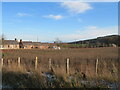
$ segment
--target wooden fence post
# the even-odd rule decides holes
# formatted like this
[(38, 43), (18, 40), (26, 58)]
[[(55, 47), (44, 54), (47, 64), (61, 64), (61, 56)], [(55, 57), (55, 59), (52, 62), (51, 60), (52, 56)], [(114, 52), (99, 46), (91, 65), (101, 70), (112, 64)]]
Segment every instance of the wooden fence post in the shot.
[(10, 60), (8, 58), (8, 67), (10, 67)]
[(69, 60), (70, 62), (69, 58), (67, 58), (66, 65), (66, 72), (69, 76)]
[(35, 62), (35, 69), (37, 69), (38, 59), (38, 57), (36, 57)]
[(2, 57), (1, 62), (1, 67), (2, 67), (4, 63), (3, 64), (4, 59)]
[(20, 69), (20, 64), (21, 60), (20, 62), (20, 57), (18, 57), (18, 66)]
[(96, 61), (96, 76), (98, 73), (98, 58)]
[(50, 57), (49, 59), (49, 70), (53, 69), (52, 68), (52, 61)]

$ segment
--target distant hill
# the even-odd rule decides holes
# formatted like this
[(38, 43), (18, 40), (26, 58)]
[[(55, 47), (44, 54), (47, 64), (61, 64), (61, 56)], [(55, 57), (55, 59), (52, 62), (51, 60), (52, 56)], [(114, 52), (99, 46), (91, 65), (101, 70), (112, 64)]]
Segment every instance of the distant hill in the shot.
[(70, 44), (87, 44), (89, 46), (99, 46), (103, 47), (104, 46), (109, 46), (113, 44), (119, 46), (120, 46), (120, 35), (108, 35), (110, 36), (99, 37), (92, 39), (85, 40), (73, 42), (67, 43)]

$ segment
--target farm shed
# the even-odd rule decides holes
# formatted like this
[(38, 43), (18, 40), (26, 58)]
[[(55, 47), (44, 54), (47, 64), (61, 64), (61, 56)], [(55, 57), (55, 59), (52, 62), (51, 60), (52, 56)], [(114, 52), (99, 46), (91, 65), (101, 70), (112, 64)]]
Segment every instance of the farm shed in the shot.
[(42, 42), (38, 42), (26, 41), (22, 41), (24, 48), (25, 49), (48, 49), (49, 46), (46, 44), (40, 43)]
[(50, 48), (49, 47), (48, 44), (43, 43), (39, 42), (33, 42), (33, 48), (46, 49)]
[(33, 41), (22, 41), (24, 49), (31, 49), (33, 47), (32, 42)]

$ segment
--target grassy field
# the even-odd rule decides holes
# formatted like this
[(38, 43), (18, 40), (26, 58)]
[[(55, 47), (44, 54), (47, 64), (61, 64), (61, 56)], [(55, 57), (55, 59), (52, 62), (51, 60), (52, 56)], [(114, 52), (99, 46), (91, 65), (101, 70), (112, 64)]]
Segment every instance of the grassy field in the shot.
[[(41, 75), (42, 75), (41, 72), (51, 72), (48, 67), (48, 59), (51, 58), (52, 62), (52, 69), (54, 73), (59, 79), (55, 81), (57, 84), (58, 85), (54, 84), (55, 85), (49, 87), (53, 87), (84, 87), (84, 85), (77, 81), (77, 78), (83, 77), (82, 74), (82, 73), (90, 80), (102, 80), (102, 79), (113, 82), (118, 82), (120, 81), (118, 77), (119, 68), (120, 68), (118, 64), (119, 63), (118, 54), (118, 48), (113, 48), (109, 47), (111, 48), (89, 48), (71, 49), (51, 50), (45, 50), (33, 49), (29, 50), (25, 49), (13, 50), (2, 50), (4, 60), (3, 73), (3, 83), (9, 85), (9, 84), (12, 86), (20, 80), (20, 82), (21, 84), (14, 87), (45, 87), (45, 88), (50, 86), (44, 83), (39, 82), (43, 79)], [(74, 76), (74, 84), (70, 82), (66, 79), (68, 76), (66, 73), (66, 58), (69, 58), (70, 60), (70, 72), (69, 76)], [(37, 70), (34, 70), (35, 57), (37, 56), (38, 58), (38, 66)], [(96, 76), (95, 69), (96, 61), (97, 57), (99, 61), (98, 66), (98, 72)], [(21, 67), (19, 68), (17, 64), (17, 58), (20, 57), (21, 57)], [(29, 76), (25, 73), (28, 72), (32, 72), (30, 71), (34, 72), (34, 75), (29, 77), (26, 76)], [(8, 58), (11, 62), (11, 66), (7, 65), (7, 62)], [(93, 85), (95, 86), (90, 86), (93, 87), (97, 87), (100, 85)], [(64, 80), (64, 84), (62, 86), (61, 84)], [(101, 87), (106, 87), (103, 85), (101, 85)], [(16, 76), (12, 78), (11, 79), (12, 76)], [(13, 79), (13, 82), (10, 80)], [(25, 82), (24, 86), (22, 83), (24, 83)], [(31, 83), (28, 82), (32, 81), (31, 82)], [(38, 84), (33, 84), (36, 83)]]

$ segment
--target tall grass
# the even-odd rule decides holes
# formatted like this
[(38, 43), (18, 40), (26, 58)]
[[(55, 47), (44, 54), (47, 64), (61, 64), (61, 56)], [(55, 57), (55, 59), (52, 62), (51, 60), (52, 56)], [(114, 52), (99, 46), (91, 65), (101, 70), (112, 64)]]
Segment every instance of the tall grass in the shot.
[[(39, 49), (27, 50), (22, 49), (20, 50), (3, 50), (4, 57), (3, 76), (3, 84), (9, 85), (15, 87), (21, 87), (26, 88), (24, 87), (44, 88), (51, 87), (53, 88), (58, 87), (62, 88), (63, 87), (84, 87), (84, 86), (79, 80), (81, 77), (82, 79), (82, 73), (84, 73), (87, 77), (88, 80), (104, 79), (110, 81), (116, 82), (120, 81), (119, 77), (118, 79), (119, 69), (119, 65), (118, 52), (118, 48), (84, 48), (79, 49), (73, 49), (53, 50), (37, 50)], [(41, 72), (50, 72), (49, 68), (48, 67), (48, 59), (51, 58), (52, 60), (52, 68), (54, 73), (57, 77), (58, 78), (54, 83), (53, 85), (48, 85), (48, 83), (43, 81), (45, 81), (45, 78), (43, 77)], [(70, 75), (68, 76), (66, 73), (66, 58), (70, 58)], [(98, 69), (98, 73), (96, 77), (95, 70), (95, 64), (97, 57), (99, 60)], [(36, 55), (38, 58), (38, 68), (36, 71), (34, 68), (35, 59)], [(17, 58), (20, 57), (21, 57), (21, 67), (19, 68), (17, 64)], [(10, 66), (7, 65), (7, 62), (8, 58), (12, 62)], [(29, 76), (26, 72), (31, 72), (35, 73), (31, 75), (33, 76)], [(73, 79), (69, 81), (68, 78), (69, 76), (75, 77)], [(100, 85), (96, 86), (90, 86), (93, 87), (97, 87)]]

